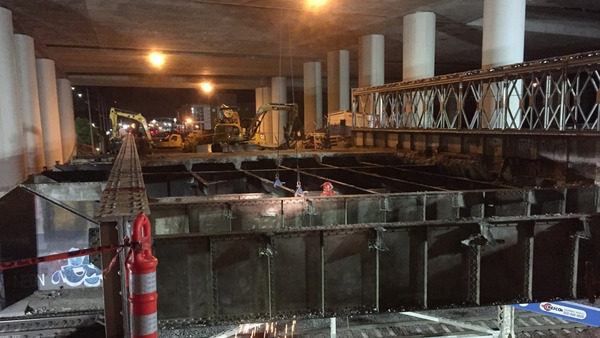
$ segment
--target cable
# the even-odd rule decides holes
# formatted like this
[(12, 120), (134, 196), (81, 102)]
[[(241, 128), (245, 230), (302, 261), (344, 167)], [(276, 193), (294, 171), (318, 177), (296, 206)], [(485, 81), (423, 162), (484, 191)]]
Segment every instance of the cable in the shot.
[(282, 45), (283, 25), (284, 24), (283, 19), (283, 8), (280, 13), (280, 30), (279, 57), (279, 77), (283, 76), (282, 75), (282, 49), (283, 49)]
[(288, 42), (289, 46), (290, 62), (290, 68), (292, 87), (292, 103), (296, 104), (295, 103), (295, 93), (294, 82), (293, 63), (292, 45), (291, 42), (291, 25), (288, 25)]

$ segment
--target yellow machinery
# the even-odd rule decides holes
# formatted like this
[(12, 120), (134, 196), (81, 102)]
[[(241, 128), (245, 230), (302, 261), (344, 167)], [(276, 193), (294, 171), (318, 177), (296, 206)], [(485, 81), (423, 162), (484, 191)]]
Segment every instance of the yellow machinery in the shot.
[[(128, 133), (137, 129), (138, 133), (143, 133), (149, 144), (152, 148), (154, 146), (146, 118), (141, 114), (118, 109), (114, 107), (110, 109), (109, 119), (110, 118), (112, 126), (112, 130), (110, 140), (118, 142), (123, 135)], [(126, 123), (119, 125), (118, 121), (120, 117), (132, 121), (136, 121), (129, 124)]]
[[(113, 142), (118, 142), (123, 134), (128, 133), (137, 129), (137, 132), (141, 134), (143, 138), (145, 138), (147, 143), (150, 148), (181, 148), (183, 145), (183, 141), (181, 135), (177, 134), (172, 134), (166, 137), (160, 139), (154, 140), (151, 135), (147, 121), (145, 117), (139, 113), (131, 112), (112, 107), (109, 115), (112, 125), (112, 131), (110, 140)], [(128, 120), (133, 122), (131, 124), (123, 123), (120, 126), (118, 122), (119, 118)]]
[(168, 148), (182, 148), (183, 146), (182, 136), (178, 134), (171, 134), (167, 136), (166, 137), (154, 139), (154, 144), (155, 148), (159, 149)]
[(264, 141), (258, 131), (265, 116), (269, 113), (273, 114), (281, 112), (287, 113), (287, 124), (284, 128), (284, 132), (285, 142), (279, 147), (286, 148), (292, 147), (295, 143), (297, 138), (296, 133), (301, 130), (298, 114), (298, 108), (297, 104), (277, 104), (272, 103), (262, 105), (259, 109), (255, 117), (247, 128), (242, 128), (239, 114), (237, 109), (223, 105), (221, 108), (222, 118), (220, 122), (216, 124), (214, 129), (213, 144), (226, 143), (232, 144), (241, 143), (249, 143), (258, 145), (264, 148)]

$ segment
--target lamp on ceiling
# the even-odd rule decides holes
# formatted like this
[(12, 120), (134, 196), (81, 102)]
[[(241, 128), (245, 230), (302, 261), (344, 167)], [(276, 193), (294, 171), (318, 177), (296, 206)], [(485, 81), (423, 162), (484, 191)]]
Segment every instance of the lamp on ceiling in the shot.
[(165, 55), (159, 52), (153, 52), (149, 54), (149, 60), (152, 65), (157, 68), (161, 68), (163, 65), (165, 61)]
[(209, 82), (202, 82), (201, 84), (200, 82), (200, 87), (204, 93), (208, 93), (212, 92), (214, 88), (213, 89), (213, 84)]
[(306, 5), (308, 9), (317, 9), (322, 7), (329, 1), (325, 0), (306, 0)]

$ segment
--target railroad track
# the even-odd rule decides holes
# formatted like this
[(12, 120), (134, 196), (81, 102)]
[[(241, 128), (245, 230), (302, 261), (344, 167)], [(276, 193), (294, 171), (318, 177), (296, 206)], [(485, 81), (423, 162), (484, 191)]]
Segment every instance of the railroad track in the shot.
[(99, 322), (103, 315), (102, 311), (88, 311), (82, 312), (65, 313), (49, 315), (34, 315), (30, 317), (12, 317), (0, 318), (0, 337), (59, 337), (71, 334), (83, 328), (91, 327)]
[[(383, 323), (360, 325), (344, 324), (342, 320), (337, 322), (337, 338), (369, 338), (374, 337), (378, 338), (391, 337), (421, 337), (471, 335), (485, 336), (490, 334), (479, 331), (455, 326), (445, 323), (440, 323), (418, 319), (411, 319), (394, 323)], [(567, 321), (562, 319), (533, 313), (520, 313), (515, 319), (515, 336), (524, 337), (554, 336), (558, 334), (579, 333), (589, 327), (585, 325)], [(488, 316), (460, 318), (451, 319), (490, 330), (498, 330), (497, 318)], [(311, 330), (297, 330), (294, 334), (294, 338), (330, 338), (330, 328)]]
[[(479, 315), (459, 317), (455, 316), (442, 318), (449, 319), (444, 322), (438, 322), (402, 315), (391, 315), (386, 318), (376, 317), (367, 318), (363, 317), (353, 318), (341, 317), (337, 318), (336, 333), (336, 338), (359, 338), (416, 337), (472, 336), (489, 337), (498, 331), (497, 315), (483, 313)], [(273, 327), (265, 334), (265, 323), (253, 325), (251, 329), (244, 331), (239, 327), (232, 326), (220, 330), (209, 330), (210, 327), (200, 327), (180, 322), (178, 326), (173, 321), (167, 326), (163, 325), (159, 332), (159, 337), (181, 337), (258, 338), (262, 337), (311, 338), (330, 338), (329, 320), (324, 318), (313, 320), (298, 320), (293, 335), (290, 328), (292, 326), (290, 321), (276, 323), (276, 330), (274, 335)], [(516, 337), (553, 337), (559, 335), (572, 334), (581, 332), (588, 328), (586, 325), (567, 321), (559, 318), (528, 312), (520, 312), (515, 316), (514, 327)], [(463, 327), (449, 324), (453, 322), (463, 323)], [(286, 334), (285, 329), (286, 323), (289, 329)]]

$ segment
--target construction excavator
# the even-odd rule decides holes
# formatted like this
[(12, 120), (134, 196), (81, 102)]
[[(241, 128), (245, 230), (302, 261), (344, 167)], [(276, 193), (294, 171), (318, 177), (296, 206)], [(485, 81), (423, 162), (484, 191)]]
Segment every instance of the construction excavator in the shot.
[[(172, 134), (162, 139), (155, 141), (152, 137), (146, 118), (142, 114), (111, 107), (109, 116), (112, 126), (110, 139), (111, 145), (117, 145), (120, 141), (121, 137), (126, 134), (136, 134), (148, 148), (182, 148), (182, 137), (177, 134)], [(119, 120), (126, 121), (120, 123)]]
[(266, 115), (270, 113), (273, 114), (284, 112), (287, 116), (287, 122), (284, 128), (284, 142), (274, 148), (286, 149), (295, 146), (297, 139), (297, 133), (301, 131), (301, 124), (299, 120), (297, 104), (283, 104), (269, 103), (261, 106), (247, 128), (242, 127), (238, 109), (224, 105), (221, 106), (221, 120), (215, 125), (213, 139), (213, 150), (221, 148), (223, 143), (228, 145), (237, 144), (251, 144), (256, 145), (261, 148), (269, 148), (270, 146), (266, 143), (264, 134), (258, 132)]

